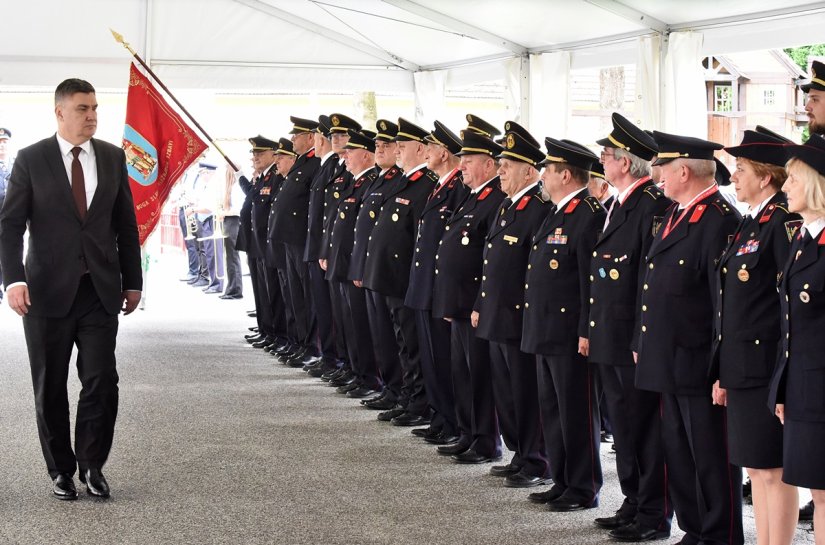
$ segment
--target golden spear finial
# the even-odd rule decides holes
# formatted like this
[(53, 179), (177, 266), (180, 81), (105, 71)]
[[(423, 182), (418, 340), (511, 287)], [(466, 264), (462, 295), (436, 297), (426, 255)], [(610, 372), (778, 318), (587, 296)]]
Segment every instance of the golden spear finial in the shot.
[(136, 55), (136, 52), (131, 48), (130, 44), (125, 41), (122, 35), (116, 32), (110, 28), (110, 31), (116, 41), (124, 46), (132, 55)]

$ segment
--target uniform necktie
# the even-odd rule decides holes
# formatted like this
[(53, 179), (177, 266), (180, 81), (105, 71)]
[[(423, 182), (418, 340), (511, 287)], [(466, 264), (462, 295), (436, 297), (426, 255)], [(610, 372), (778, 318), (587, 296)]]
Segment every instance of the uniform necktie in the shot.
[(513, 201), (508, 197), (502, 201), (502, 208), (503, 210), (507, 210), (511, 206)]
[(79, 160), (79, 155), (82, 150), (80, 147), (74, 147), (71, 151), (73, 158), (71, 166), (71, 176), (72, 192), (77, 209), (81, 219), (85, 219), (87, 208), (84, 171)]

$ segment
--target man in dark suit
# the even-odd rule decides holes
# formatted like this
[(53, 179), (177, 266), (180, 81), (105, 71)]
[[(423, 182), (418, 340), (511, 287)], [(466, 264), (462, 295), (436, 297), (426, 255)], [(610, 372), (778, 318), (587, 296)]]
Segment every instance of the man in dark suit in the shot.
[[(32, 371), (39, 437), (56, 498), (67, 500), (78, 498), (72, 476), (79, 466), (81, 479), (91, 496), (109, 497), (109, 487), (101, 471), (111, 449), (118, 404), (118, 377), (114, 360), (119, 311), (130, 314), (140, 301), (142, 286), (139, 240), (123, 149), (92, 138), (97, 129), (97, 103), (94, 87), (84, 80), (70, 79), (61, 83), (55, 91), (57, 134), (19, 151), (0, 219), (0, 253), (10, 307), (22, 317)], [(75, 452), (71, 444), (66, 384), (72, 346), (78, 346), (77, 368), (82, 387), (77, 407)], [(23, 264), (23, 236), (28, 226), (28, 254)]]
[(712, 385), (708, 375), (711, 358), (714, 317), (720, 309), (715, 309), (716, 265), (739, 222), (739, 215), (719, 193), (714, 179), (715, 167), (712, 153), (722, 145), (695, 138), (683, 137), (654, 131), (665, 194), (676, 202), (669, 209), (646, 255), (641, 297), (641, 315), (635, 380), (638, 388), (661, 393), (662, 434), (669, 490), (679, 525), (687, 533), (682, 543), (721, 543), (735, 545), (743, 543), (741, 508), (741, 469), (728, 464), (725, 408), (712, 404)]

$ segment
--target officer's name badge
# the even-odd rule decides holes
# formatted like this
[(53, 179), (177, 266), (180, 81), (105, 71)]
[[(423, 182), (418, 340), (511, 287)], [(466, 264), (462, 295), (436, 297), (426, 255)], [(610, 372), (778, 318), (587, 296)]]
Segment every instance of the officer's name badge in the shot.
[(751, 239), (746, 242), (746, 243), (739, 247), (736, 254), (738, 256), (746, 254), (754, 253), (758, 251), (759, 245), (759, 240), (755, 240)]
[(504, 241), (508, 242), (512, 244), (514, 243), (518, 243), (518, 238), (510, 235), (506, 235), (503, 237)]
[(557, 228), (552, 235), (548, 236), (546, 243), (549, 244), (553, 244), (560, 245), (567, 244), (568, 240), (568, 236), (563, 234), (562, 228)]
[(409, 205), (411, 200), (407, 199), (396, 197), (395, 202), (401, 204), (405, 205)]

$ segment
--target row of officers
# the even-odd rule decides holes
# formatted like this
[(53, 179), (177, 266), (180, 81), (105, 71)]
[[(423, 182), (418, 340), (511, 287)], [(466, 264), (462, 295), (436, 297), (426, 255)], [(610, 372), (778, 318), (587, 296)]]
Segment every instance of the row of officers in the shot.
[[(706, 140), (643, 130), (617, 113), (600, 157), (574, 141), (545, 138), (544, 147), (518, 123), (506, 122), (504, 132), (472, 114), (458, 135), (437, 120), (430, 132), (406, 120), (378, 120), (374, 133), (341, 113), (310, 120), (293, 117), (292, 139), (251, 138), (254, 176), (239, 179), (246, 196), (237, 246), (248, 254), (258, 325), (248, 341), (290, 366), (302, 368), (397, 426), (423, 426), (412, 431), (458, 463), (490, 463), (502, 458), (502, 440), (514, 457), (489, 469), (509, 487), (551, 486), (528, 497), (560, 513), (598, 507), (601, 480), (598, 397), (603, 393), (613, 428), (619, 484), (625, 500), (614, 515), (594, 519), (615, 540), (636, 542), (669, 537), (674, 510), (686, 544), (742, 544), (741, 466), (751, 475), (758, 543), (792, 543), (798, 506), (796, 486), (811, 488), (815, 504), (825, 500), (825, 365), (822, 329), (825, 319), (825, 139), (816, 134), (800, 146), (762, 127), (746, 131), (741, 145), (723, 148), (737, 160), (733, 180), (738, 200), (749, 205), (744, 217), (718, 192), (714, 154), (724, 146)], [(606, 178), (618, 194), (603, 204), (586, 187), (593, 174)], [(803, 88), (812, 98), (825, 93), (825, 83), (815, 78)]]

